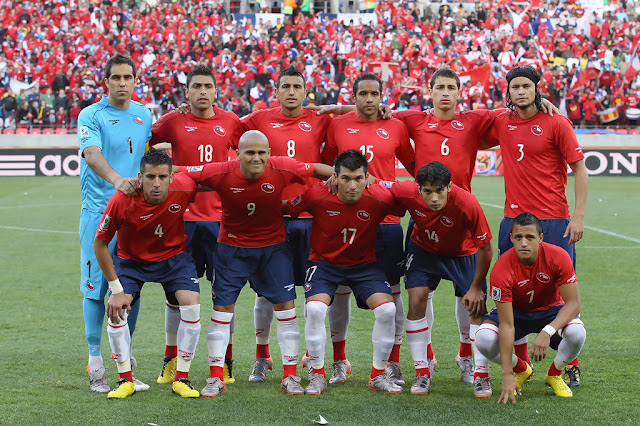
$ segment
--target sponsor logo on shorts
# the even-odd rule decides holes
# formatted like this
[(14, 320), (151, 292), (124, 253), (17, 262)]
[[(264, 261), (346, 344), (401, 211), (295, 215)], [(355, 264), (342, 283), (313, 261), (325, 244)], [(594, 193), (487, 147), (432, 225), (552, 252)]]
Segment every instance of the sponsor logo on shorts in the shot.
[(359, 132), (360, 129), (351, 128), (347, 128), (348, 133), (350, 134), (354, 134), (358, 132)]
[(383, 139), (387, 139), (389, 138), (389, 134), (385, 129), (379, 128), (376, 131), (377, 135)]
[(185, 126), (185, 130), (188, 132), (193, 132), (197, 130), (199, 128), (196, 126)]
[(216, 295), (214, 291), (212, 289), (211, 295), (212, 299), (215, 299), (216, 297)]
[(287, 291), (291, 291), (294, 290), (295, 285), (293, 284), (287, 284), (289, 285), (285, 285), (284, 287)]
[(543, 272), (539, 272), (536, 276), (539, 281), (543, 283), (547, 283), (550, 282), (550, 277), (546, 274)]
[(168, 208), (169, 212), (173, 213), (177, 213), (181, 211), (182, 207), (180, 204), (173, 204)]
[(144, 123), (143, 122), (142, 118), (141, 118), (137, 116), (135, 116), (133, 120), (135, 123), (140, 125)]
[(298, 124), (298, 127), (305, 132), (309, 132), (312, 130), (312, 126), (308, 123), (303, 121)]
[(537, 136), (541, 136), (543, 133), (543, 129), (538, 125), (533, 125), (531, 128), (532, 133)]
[(214, 133), (222, 137), (226, 136), (226, 130), (221, 126), (219, 125), (214, 127)]
[(92, 285), (90, 281), (88, 281), (86, 282), (86, 286), (89, 290), (93, 290), (94, 288), (94, 286)]
[(269, 194), (274, 192), (275, 191), (275, 187), (271, 184), (267, 182), (261, 185), (261, 190), (264, 192)]
[(453, 226), (453, 223), (451, 219), (446, 216), (442, 216), (440, 219), (440, 221), (444, 226), (449, 227), (449, 228)]
[(201, 166), (190, 166), (186, 167), (187, 172), (198, 172), (202, 171), (204, 166), (200, 165)]
[(193, 277), (191, 278), (190, 278), (193, 282), (195, 284), (199, 284), (199, 282), (198, 278)]
[(451, 126), (455, 129), (460, 131), (464, 130), (464, 126), (463, 123), (457, 120), (453, 120), (451, 123)]
[(491, 296), (494, 301), (501, 301), (501, 289), (496, 287), (492, 287), (491, 290)]
[(244, 188), (242, 188), (230, 187), (230, 190), (235, 194), (239, 193), (244, 191)]
[(369, 213), (363, 210), (359, 210), (357, 213), (358, 220), (359, 219), (363, 221), (369, 221), (371, 217)]
[(529, 279), (525, 279), (527, 280), (523, 280), (517, 283), (520, 287), (522, 287), (528, 283), (529, 281)]
[(140, 216), (141, 221), (142, 220), (145, 221), (152, 217), (153, 215), (153, 213), (151, 214)]
[(89, 137), (89, 130), (87, 126), (81, 126), (80, 129), (80, 137), (82, 138)]
[(112, 218), (108, 215), (105, 215), (105, 217), (103, 221), (100, 225), (98, 229), (99, 232), (105, 232), (108, 228), (110, 224)]

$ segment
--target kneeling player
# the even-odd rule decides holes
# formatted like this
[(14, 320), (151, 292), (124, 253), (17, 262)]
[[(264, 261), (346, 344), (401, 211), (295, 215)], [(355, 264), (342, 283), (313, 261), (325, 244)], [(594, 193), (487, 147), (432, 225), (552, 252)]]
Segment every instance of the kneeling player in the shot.
[[(121, 378), (114, 390), (108, 393), (108, 398), (125, 398), (135, 392), (130, 361), (130, 336), (127, 318), (132, 303), (139, 298), (141, 289), (145, 282), (161, 282), (168, 296), (174, 294), (180, 306), (181, 321), (178, 330), (178, 352), (177, 369), (172, 390), (183, 397), (199, 397), (199, 392), (192, 387), (188, 378), (188, 374), (200, 334), (199, 282), (192, 257), (186, 251), (186, 237), (184, 231), (183, 214), (196, 195), (196, 185), (191, 179), (180, 175), (174, 177), (171, 171), (172, 166), (170, 157), (162, 151), (151, 150), (144, 155), (141, 162), (139, 178), (142, 182), (142, 194), (129, 197), (117, 191), (109, 201), (94, 241), (94, 250), (101, 269), (109, 281), (110, 295), (107, 306), (109, 343)], [(117, 257), (112, 258), (107, 245), (117, 231)]]
[(368, 176), (366, 159), (359, 151), (347, 150), (336, 157), (334, 171), (338, 184), (338, 192), (333, 196), (322, 183), (317, 184), (295, 199), (288, 201), (286, 207), (293, 218), (306, 210), (313, 215), (310, 242), (309, 265), (305, 282), (306, 308), (305, 334), (310, 363), (313, 370), (309, 384), (305, 390), (305, 394), (318, 395), (327, 389), (324, 362), (326, 336), (325, 319), (328, 308), (340, 283), (345, 282), (352, 290), (361, 308), (367, 307), (373, 311), (375, 318), (372, 337), (373, 343), (373, 364), (369, 381), (369, 389), (399, 394), (402, 390), (384, 371), (394, 343), (395, 325), (395, 307), (390, 287), (386, 282), (384, 271), (376, 262), (375, 245), (378, 224), (392, 211), (394, 204), (393, 196), (389, 190), (378, 185), (365, 189)]
[[(420, 168), (416, 177), (416, 182), (408, 181), (395, 183), (392, 189), (397, 202), (409, 211), (415, 223), (407, 251), (405, 283), (409, 296), (409, 309), (405, 325), (409, 347), (416, 367), (416, 376), (411, 390), (412, 394), (428, 394), (431, 387), (431, 369), (427, 359), (427, 347), (431, 342), (431, 334), (425, 314), (429, 294), (436, 289), (442, 278), (453, 281), (456, 295), (463, 298), (462, 302), (471, 316), (471, 341), (486, 312), (485, 293), (485, 280), (492, 258), (491, 232), (485, 216), (476, 198), (470, 193), (453, 184), (449, 170), (443, 163), (432, 162)], [(475, 364), (474, 385), (474, 394), (477, 398), (490, 396), (491, 389), (488, 385), (488, 361), (474, 349)]]
[(561, 377), (562, 369), (578, 356), (584, 344), (586, 333), (583, 322), (578, 318), (580, 303), (577, 280), (570, 257), (562, 248), (542, 242), (543, 236), (540, 221), (532, 214), (525, 212), (517, 216), (512, 223), (510, 237), (514, 246), (499, 258), (491, 272), (491, 296), (497, 305), (485, 318), (476, 335), (476, 346), (489, 360), (502, 365), (502, 390), (499, 402), (507, 403), (510, 398), (515, 403), (515, 393), (520, 394), (522, 386), (532, 372), (531, 367), (523, 360), (512, 354), (515, 341), (530, 333), (539, 333), (532, 344), (531, 356), (534, 361), (540, 361), (545, 358), (549, 346), (557, 349), (557, 354), (550, 366), (545, 380), (558, 396), (573, 397), (572, 391)]

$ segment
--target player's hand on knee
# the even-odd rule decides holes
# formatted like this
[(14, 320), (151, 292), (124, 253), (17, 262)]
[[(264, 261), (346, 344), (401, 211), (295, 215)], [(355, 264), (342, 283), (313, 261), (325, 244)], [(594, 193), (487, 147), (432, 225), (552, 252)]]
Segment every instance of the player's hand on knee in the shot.
[(515, 394), (521, 395), (521, 392), (517, 385), (513, 372), (507, 374), (503, 374), (502, 378), (501, 393), (498, 403), (502, 403), (506, 404), (510, 399), (514, 403), (516, 403)]
[(530, 355), (533, 360), (537, 362), (543, 360), (546, 356), (547, 351), (550, 343), (550, 336), (545, 332), (540, 332), (536, 337), (531, 347)]

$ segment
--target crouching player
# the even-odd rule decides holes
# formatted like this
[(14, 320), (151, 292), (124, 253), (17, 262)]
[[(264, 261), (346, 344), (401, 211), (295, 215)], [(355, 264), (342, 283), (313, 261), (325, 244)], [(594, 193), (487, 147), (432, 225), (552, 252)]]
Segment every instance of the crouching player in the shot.
[(338, 194), (332, 195), (324, 184), (318, 183), (296, 198), (283, 203), (283, 208), (293, 217), (297, 217), (303, 210), (313, 215), (311, 230), (309, 264), (305, 281), (306, 311), (305, 335), (310, 364), (313, 370), (305, 394), (318, 395), (327, 389), (324, 361), (326, 338), (325, 317), (339, 284), (344, 283), (350, 287), (356, 298), (359, 307), (372, 309), (375, 319), (372, 336), (373, 346), (373, 364), (368, 385), (370, 389), (398, 394), (403, 391), (384, 371), (394, 343), (395, 327), (395, 308), (391, 291), (383, 270), (376, 262), (375, 245), (378, 224), (394, 209), (394, 198), (389, 190), (377, 185), (365, 189), (368, 177), (366, 159), (359, 151), (347, 150), (336, 156), (334, 173), (338, 183)]
[[(94, 241), (94, 250), (101, 269), (109, 281), (110, 293), (107, 308), (109, 340), (120, 378), (116, 387), (108, 394), (107, 398), (125, 398), (135, 392), (130, 361), (130, 336), (127, 318), (132, 303), (139, 298), (144, 282), (160, 282), (171, 301), (173, 293), (180, 306), (181, 321), (178, 330), (178, 351), (177, 370), (171, 390), (183, 397), (199, 397), (199, 392), (192, 387), (188, 378), (189, 367), (196, 348), (200, 332), (199, 284), (193, 259), (186, 251), (183, 215), (196, 193), (196, 184), (190, 179), (182, 175), (173, 176), (170, 156), (161, 151), (151, 150), (141, 158), (139, 178), (142, 183), (142, 193), (129, 197), (118, 191), (111, 198), (104, 213)], [(117, 230), (117, 256), (112, 257), (107, 247)]]
[(531, 358), (537, 362), (545, 358), (549, 347), (557, 348), (557, 354), (550, 366), (545, 381), (559, 397), (573, 397), (572, 391), (561, 377), (562, 369), (578, 356), (584, 344), (586, 333), (583, 322), (578, 318), (580, 303), (577, 280), (570, 257), (564, 249), (544, 242), (541, 223), (533, 214), (525, 212), (517, 216), (512, 223), (510, 237), (514, 247), (503, 254), (495, 264), (490, 276), (491, 296), (497, 305), (485, 318), (476, 335), (476, 346), (489, 360), (502, 365), (502, 390), (499, 402), (507, 403), (510, 398), (515, 404), (515, 393), (520, 394), (522, 386), (533, 370), (526, 362), (512, 354), (515, 340), (532, 333), (538, 333), (531, 347)]

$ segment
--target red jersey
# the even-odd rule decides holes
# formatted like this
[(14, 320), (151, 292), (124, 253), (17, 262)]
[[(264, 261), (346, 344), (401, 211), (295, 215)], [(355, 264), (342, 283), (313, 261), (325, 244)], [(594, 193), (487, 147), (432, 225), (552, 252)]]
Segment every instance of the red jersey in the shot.
[(304, 163), (285, 157), (270, 157), (263, 173), (258, 179), (250, 180), (243, 176), (240, 170), (240, 161), (235, 160), (224, 163), (217, 163), (185, 168), (187, 175), (197, 182), (217, 191), (222, 201), (222, 220), (218, 241), (225, 244), (242, 247), (265, 247), (285, 241), (285, 231), (281, 209), (282, 193), (286, 186), (292, 183), (304, 183), (306, 178), (313, 174), (315, 168), (310, 164)]
[[(301, 114), (296, 117), (287, 117), (281, 111), (281, 107), (256, 111), (241, 119), (245, 130), (258, 130), (267, 136), (272, 156), (285, 156), (309, 163), (321, 163), (320, 153), (322, 145), (325, 141), (327, 129), (332, 118), (327, 115), (319, 115), (314, 111), (303, 108)], [(283, 194), (283, 199), (290, 199), (305, 191), (310, 186), (318, 181), (312, 178), (308, 184), (293, 184), (286, 188)], [(309, 215), (302, 215), (302, 217), (309, 217)]]
[(357, 202), (350, 204), (342, 202), (337, 195), (333, 195), (323, 183), (317, 183), (294, 199), (287, 201), (288, 209), (292, 217), (296, 217), (303, 211), (308, 211), (313, 215), (310, 240), (310, 251), (309, 260), (329, 263), (340, 266), (352, 266), (376, 262), (375, 245), (377, 234), (377, 225), (393, 210), (394, 200), (391, 191), (378, 185), (372, 185), (364, 191), (362, 197)]
[(471, 191), (471, 181), (475, 167), (477, 152), (481, 141), (490, 128), (497, 113), (496, 111), (478, 110), (457, 112), (452, 120), (439, 120), (435, 115), (417, 111), (406, 110), (394, 113), (394, 117), (402, 120), (415, 144), (415, 172), (417, 173), (421, 167), (433, 161), (438, 161), (446, 165), (450, 169), (453, 183), (468, 191)]
[(564, 249), (548, 243), (542, 242), (539, 247), (538, 258), (532, 266), (525, 266), (519, 261), (516, 251), (512, 248), (498, 258), (490, 274), (490, 293), (493, 300), (497, 302), (512, 302), (513, 308), (523, 312), (536, 312), (545, 311), (554, 306), (564, 304), (558, 289), (560, 285), (577, 282), (577, 280), (571, 259)]
[[(378, 120), (371, 122), (365, 122), (358, 117), (355, 111), (350, 113), (334, 118), (329, 127), (327, 134), (327, 141), (322, 152), (322, 160), (327, 164), (333, 164), (336, 156), (344, 151), (353, 149), (359, 151), (368, 159), (368, 172), (377, 178), (386, 181), (396, 181), (395, 158), (399, 159), (405, 165), (415, 162), (415, 157), (405, 125), (400, 121), (394, 118), (387, 120)], [(400, 223), (400, 219), (396, 216), (389, 216), (382, 223)]]
[(484, 213), (479, 203), (474, 195), (454, 184), (443, 209), (437, 212), (432, 211), (424, 201), (415, 181), (403, 181), (393, 184), (392, 190), (397, 202), (410, 213), (415, 223), (411, 237), (412, 241), (427, 251), (440, 255), (461, 257), (473, 254), (490, 242), (492, 238), (491, 231)]
[[(243, 128), (237, 116), (231, 112), (224, 111), (214, 105), (214, 116), (206, 119), (196, 117), (191, 112), (184, 114), (173, 111), (162, 116), (152, 127), (152, 137), (149, 143), (151, 147), (162, 142), (171, 142), (171, 151), (174, 164), (179, 165), (197, 165), (215, 162), (227, 162), (229, 149), (237, 147), (238, 140), (243, 132)], [(220, 221), (222, 209), (219, 195), (215, 192), (201, 192), (185, 214), (185, 220), (192, 221)]]
[(172, 182), (169, 186), (169, 192), (166, 200), (158, 204), (151, 204), (145, 201), (143, 193), (130, 198), (118, 190), (110, 199), (104, 212), (101, 223), (96, 232), (96, 238), (109, 242), (117, 231), (117, 257), (143, 263), (157, 262), (168, 259), (185, 250), (187, 237), (184, 231), (184, 215), (190, 203), (195, 199), (196, 191), (196, 186), (193, 181), (182, 174), (175, 174)]
[(529, 212), (541, 219), (570, 218), (569, 206), (565, 192), (567, 184), (567, 165), (583, 159), (584, 156), (573, 131), (571, 122), (564, 116), (556, 115), (552, 117), (541, 112), (528, 119), (522, 119), (517, 113), (503, 112), (496, 119), (486, 139), (487, 143), (494, 146), (500, 143), (502, 159), (504, 166), (505, 196), (504, 216), (513, 218), (523, 212)]

